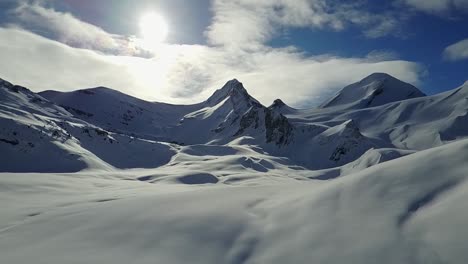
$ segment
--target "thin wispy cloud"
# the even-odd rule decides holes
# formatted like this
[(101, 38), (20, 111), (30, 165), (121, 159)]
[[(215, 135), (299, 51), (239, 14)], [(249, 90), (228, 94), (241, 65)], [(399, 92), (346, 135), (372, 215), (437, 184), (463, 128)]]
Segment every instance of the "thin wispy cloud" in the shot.
[(58, 41), (73, 47), (88, 49), (114, 54), (122, 55), (143, 56), (148, 56), (147, 52), (143, 51), (135, 42), (135, 38), (131, 36), (125, 36), (114, 34), (110, 34), (99, 27), (83, 21), (69, 13), (59, 12), (51, 8), (47, 8), (36, 2), (33, 3), (21, 2), (17, 8), (11, 11), (17, 19), (16, 25), (23, 28)]
[(454, 12), (468, 12), (468, 0), (403, 0), (397, 2), (402, 2), (411, 7), (417, 10), (431, 14), (446, 15), (450, 15)]

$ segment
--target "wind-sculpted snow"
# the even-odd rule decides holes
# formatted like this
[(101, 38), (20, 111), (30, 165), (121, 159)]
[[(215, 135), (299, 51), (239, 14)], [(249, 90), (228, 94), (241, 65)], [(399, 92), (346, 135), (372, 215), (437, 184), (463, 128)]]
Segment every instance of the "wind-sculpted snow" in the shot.
[(240, 185), (233, 187), (217, 184), (181, 184), (176, 181), (161, 181), (151, 184), (137, 179), (144, 171), (93, 173), (81, 173), (69, 175), (41, 174), (0, 174), (0, 203), (2, 210), (0, 221), (0, 253), (2, 262), (13, 264), (20, 263), (62, 263), (66, 260), (81, 263), (264, 263), (412, 263), (465, 263), (468, 253), (465, 248), (467, 233), (463, 227), (468, 219), (466, 199), (468, 191), (467, 178), (468, 141), (464, 140), (431, 150), (424, 151), (378, 165), (347, 176), (329, 181), (294, 181), (271, 183), (266, 178), (263, 184), (254, 186)]

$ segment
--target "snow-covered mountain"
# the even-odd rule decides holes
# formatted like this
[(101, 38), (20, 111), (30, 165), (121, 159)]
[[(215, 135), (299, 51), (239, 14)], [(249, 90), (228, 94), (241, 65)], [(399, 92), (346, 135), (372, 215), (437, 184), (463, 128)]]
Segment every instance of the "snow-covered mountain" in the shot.
[[(15, 86), (4, 81), (4, 104), (12, 104), (17, 108), (46, 117), (49, 124), (61, 124), (58, 130), (77, 139), (77, 144), (96, 155), (103, 151), (93, 144), (87, 144), (74, 132), (77, 123), (89, 131), (103, 131), (113, 138), (118, 136), (129, 138), (128, 142), (140, 142), (144, 145), (151, 141), (151, 150), (156, 145), (164, 144), (170, 153), (174, 153), (170, 148), (187, 145), (202, 144), (217, 145), (238, 144), (257, 148), (276, 157), (284, 157), (292, 164), (310, 169), (326, 169), (342, 166), (359, 158), (370, 149), (391, 148), (410, 151), (435, 147), (450, 141), (466, 137), (467, 128), (464, 119), (467, 115), (466, 101), (462, 98), (466, 92), (466, 85), (453, 91), (427, 97), (415, 87), (386, 74), (376, 73), (342, 89), (336, 96), (318, 108), (301, 110), (290, 107), (279, 99), (267, 108), (248, 93), (240, 81), (234, 79), (229, 81), (204, 102), (192, 105), (173, 105), (155, 102), (149, 102), (103, 87), (67, 92), (47, 91), (35, 94), (21, 86), (22, 92), (32, 99), (23, 100), (10, 90)], [(137, 162), (120, 166), (118, 159), (112, 158), (115, 154), (97, 155), (106, 165), (100, 167), (112, 167), (149, 167), (155, 163)], [(132, 154), (139, 154), (139, 146)], [(164, 159), (168, 161), (173, 154)], [(82, 169), (88, 165), (77, 166)]]
[(245, 136), (249, 136), (258, 139), (258, 143), (273, 143), (279, 146), (288, 143), (292, 128), (285, 117), (267, 108), (252, 97), (248, 93), (241, 83), (234, 79), (225, 84), (222, 88), (214, 92), (212, 96), (202, 103), (200, 108), (196, 111), (186, 114), (180, 121), (178, 125), (172, 128), (171, 134), (179, 141), (185, 144), (201, 144), (205, 143), (216, 144), (224, 144), (238, 137)]
[(72, 172), (87, 169), (94, 169), (109, 170), (115, 168), (154, 168), (168, 162), (175, 152), (170, 144), (147, 140), (127, 134), (109, 132), (97, 126), (80, 119), (82, 113), (75, 110), (71, 112), (39, 95), (23, 87), (16, 86), (6, 81), (2, 80), (0, 84), (0, 149), (4, 160), (0, 165), (1, 171), (20, 172)]
[(140, 138), (153, 139), (166, 133), (165, 129), (169, 126), (174, 125), (186, 114), (200, 108), (199, 105), (186, 106), (184, 105), (172, 105), (163, 103), (149, 102), (139, 99), (105, 87), (100, 87), (96, 88), (86, 89), (71, 92), (44, 91), (38, 94), (61, 106), (78, 118), (86, 121), (109, 131), (117, 132), (136, 136)]
[(332, 107), (341, 107), (347, 109), (359, 109), (383, 105), (388, 103), (425, 96), (426, 95), (412, 85), (401, 81), (385, 73), (374, 73), (360, 81), (344, 88), (336, 95), (322, 105), (323, 108)]
[(293, 109), (278, 98), (268, 108), (251, 96), (241, 82), (235, 79), (229, 81), (204, 102), (191, 105), (175, 105), (141, 100), (108, 88), (100, 87), (65, 93), (53, 91), (35, 93), (25, 88), (0, 80), (0, 238), (0, 263), (62, 263), (66, 258), (78, 263), (240, 263), (464, 263), (468, 257), (466, 233), (462, 227), (468, 220), (466, 201), (468, 145), (468, 82), (454, 90), (435, 95), (427, 96), (413, 86), (385, 74), (377, 73), (344, 88), (334, 97), (315, 109)]

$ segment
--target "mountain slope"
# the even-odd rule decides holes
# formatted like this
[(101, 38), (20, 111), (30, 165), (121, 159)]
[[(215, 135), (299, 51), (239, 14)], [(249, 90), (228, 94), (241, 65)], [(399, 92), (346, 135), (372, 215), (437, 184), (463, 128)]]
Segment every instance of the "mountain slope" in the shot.
[(89, 169), (112, 170), (116, 168), (132, 168), (139, 167), (154, 168), (167, 163), (175, 152), (169, 144), (135, 138), (130, 135), (111, 133), (75, 117), (70, 112), (23, 87), (15, 86), (3, 80), (0, 84), (0, 150), (3, 156), (3, 161), (0, 165), (0, 171), (19, 172), (74, 172)]
[(107, 130), (122, 133), (135, 135), (141, 138), (156, 140), (157, 138), (166, 136), (166, 128), (177, 123), (185, 114), (200, 108), (198, 105), (173, 105), (161, 103), (148, 102), (119, 92), (105, 87), (100, 87), (70, 92), (45, 91), (38, 94), (42, 96), (66, 109), (76, 117)]
[(292, 124), (298, 124), (311, 123), (324, 126), (333, 126), (352, 119), (360, 129), (362, 133), (368, 137), (384, 143), (389, 147), (411, 150), (420, 150), (442, 145), (448, 142), (468, 137), (468, 127), (465, 121), (468, 111), (468, 84), (464, 85), (454, 90), (430, 96), (424, 96), (385, 104), (369, 108), (347, 109), (340, 107), (331, 107), (314, 109), (298, 110), (286, 116)]
[[(287, 158), (289, 164), (315, 170), (337, 168), (358, 159), (370, 149), (388, 148), (411, 151), (429, 148), (466, 137), (468, 129), (464, 121), (467, 115), (467, 100), (463, 98), (468, 96), (465, 85), (453, 91), (433, 96), (425, 96), (413, 87), (385, 74), (373, 74), (358, 83), (346, 87), (338, 96), (326, 103), (324, 108), (300, 110), (289, 107), (278, 98), (271, 106), (265, 107), (249, 94), (240, 81), (234, 79), (229, 81), (204, 102), (192, 105), (176, 105), (148, 102), (102, 87), (66, 93), (47, 91), (37, 95), (24, 88), (23, 92), (29, 95), (20, 99), (11, 90), (14, 85), (8, 84), (9, 89), (4, 89), (3, 105), (13, 105), (5, 111), (5, 117), (20, 121), (29, 111), (47, 117), (38, 124), (49, 123), (53, 126), (48, 134), (52, 135), (55, 130), (62, 131), (81, 148), (92, 152), (100, 166), (83, 164), (78, 167), (127, 168), (159, 166), (168, 163), (182, 145), (241, 145), (267, 152), (271, 156)], [(16, 149), (6, 142), (16, 142), (19, 138), (5, 135), (2, 147)], [(90, 137), (83, 137), (83, 131), (99, 131)], [(17, 117), (13, 112), (23, 108), (28, 110)], [(146, 161), (130, 158), (143, 153)], [(391, 101), (408, 97), (417, 97), (395, 102)], [(56, 144), (56, 140), (49, 138), (50, 144)], [(115, 141), (128, 143), (114, 145)], [(95, 136), (103, 141), (95, 141)], [(31, 126), (27, 121), (24, 125)]]
[(255, 99), (251, 97), (240, 82), (234, 79), (225, 84), (222, 88), (216, 91), (209, 99), (202, 103), (203, 107), (197, 111), (185, 115), (178, 125), (172, 128), (171, 134), (179, 141), (185, 144), (200, 144), (209, 142), (212, 144), (225, 144), (240, 136), (249, 136), (257, 139), (257, 144), (262, 145), (262, 144), (273, 143), (277, 145), (285, 145), (290, 139), (293, 128), (285, 117), (281, 114), (271, 110), (265, 107)]
[(147, 102), (104, 88), (90, 89), (69, 93), (45, 92), (40, 95), (5, 81), (0, 81), (0, 262), (12, 264), (35, 263), (124, 263), (146, 264), (155, 263), (229, 263), (236, 264), (259, 263), (414, 263), (466, 263), (468, 230), (463, 228), (468, 220), (468, 83), (452, 91), (432, 96), (424, 96), (396, 101), (409, 95), (398, 90), (393, 99), (385, 95), (388, 87), (384, 85), (383, 92), (375, 93), (381, 87), (373, 82), (353, 88), (364, 97), (331, 100), (333, 106), (303, 110), (290, 108), (280, 101), (267, 108), (251, 97), (240, 82), (233, 79), (206, 101), (196, 105), (178, 106)]
[(357, 109), (378, 106), (393, 102), (425, 96), (426, 95), (415, 87), (407, 83), (401, 81), (387, 74), (381, 73), (374, 73), (358, 82), (345, 87), (336, 95), (321, 106), (322, 108), (337, 107), (348, 109)]

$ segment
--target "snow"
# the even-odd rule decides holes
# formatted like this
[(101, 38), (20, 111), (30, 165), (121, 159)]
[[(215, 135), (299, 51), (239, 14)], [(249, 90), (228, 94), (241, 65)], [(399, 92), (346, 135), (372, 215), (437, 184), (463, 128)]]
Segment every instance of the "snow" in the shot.
[(320, 108), (296, 110), (277, 100), (269, 107), (265, 107), (252, 97), (238, 80), (232, 80), (205, 101), (194, 105), (179, 106), (145, 101), (102, 87), (67, 93), (49, 91), (38, 94), (2, 80), (0, 86), (0, 263), (234, 263), (464, 263), (468, 256), (467, 243), (468, 231), (462, 228), (468, 219), (467, 193), (468, 149), (468, 85), (437, 95), (425, 96), (415, 88), (384, 74), (373, 74), (360, 82), (344, 88), (339, 95)]
[[(185, 263), (341, 263), (345, 262), (364, 263), (425, 263), (432, 261), (443, 263), (464, 263), (467, 256), (465, 245), (466, 232), (461, 228), (468, 217), (466, 202), (468, 186), (464, 181), (467, 176), (468, 141), (465, 140), (381, 164), (351, 175), (330, 181), (305, 181), (255, 186), (197, 185), (181, 185), (170, 183), (149, 184), (144, 182), (123, 180), (117, 175), (108, 179), (92, 174), (57, 175), (53, 174), (0, 174), (2, 216), (0, 223), (0, 253), (5, 263), (61, 263), (65, 260), (80, 263)], [(127, 177), (137, 172), (127, 172)]]
[(334, 97), (322, 105), (322, 107), (338, 107), (350, 109), (353, 108), (360, 108), (378, 106), (397, 101), (425, 96), (425, 94), (420, 91), (415, 87), (407, 83), (405, 83), (387, 74), (381, 73), (374, 73), (357, 83), (352, 84), (344, 88)]

